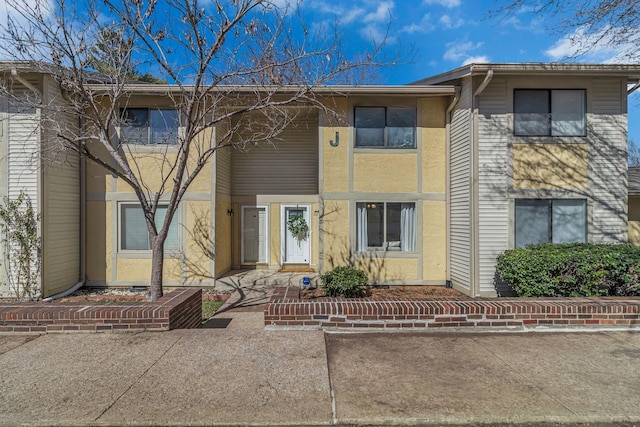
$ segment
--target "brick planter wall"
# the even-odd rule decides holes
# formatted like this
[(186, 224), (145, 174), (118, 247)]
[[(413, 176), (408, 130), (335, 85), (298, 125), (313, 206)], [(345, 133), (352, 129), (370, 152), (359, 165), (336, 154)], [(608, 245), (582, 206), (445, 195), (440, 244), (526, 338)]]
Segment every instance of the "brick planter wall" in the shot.
[(120, 304), (49, 303), (30, 303), (0, 304), (0, 332), (54, 332), (77, 331), (99, 332), (108, 331), (132, 331), (153, 330), (158, 331), (182, 328), (198, 328), (201, 323), (202, 310), (201, 301), (202, 289), (187, 289), (176, 290), (164, 296), (154, 303), (147, 302)]
[(266, 328), (310, 328), (345, 329), (368, 328), (477, 328), (503, 328), (526, 329), (544, 327), (586, 327), (601, 326), (635, 328), (640, 327), (640, 297), (564, 298), (534, 299), (480, 298), (469, 300), (417, 300), (369, 301), (362, 299), (321, 298), (313, 300), (300, 300), (298, 288), (278, 288), (264, 310), (264, 319)]

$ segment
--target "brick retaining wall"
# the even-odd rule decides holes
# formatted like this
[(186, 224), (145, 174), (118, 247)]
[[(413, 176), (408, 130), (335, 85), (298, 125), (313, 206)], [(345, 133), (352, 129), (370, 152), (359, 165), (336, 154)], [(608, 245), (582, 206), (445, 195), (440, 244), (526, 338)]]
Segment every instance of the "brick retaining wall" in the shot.
[(77, 331), (99, 332), (106, 331), (132, 331), (153, 330), (158, 331), (182, 328), (196, 328), (200, 326), (202, 313), (202, 289), (185, 288), (176, 290), (162, 297), (156, 302), (95, 304), (73, 303), (28, 303), (0, 304), (0, 332), (54, 332)]
[(373, 328), (466, 328), (470, 327), (497, 328), (579, 327), (600, 326), (635, 328), (640, 327), (640, 297), (564, 298), (480, 298), (468, 300), (413, 300), (373, 301), (362, 299), (321, 298), (302, 301), (298, 287), (277, 288), (264, 311), (265, 326), (269, 328), (315, 328), (338, 329)]

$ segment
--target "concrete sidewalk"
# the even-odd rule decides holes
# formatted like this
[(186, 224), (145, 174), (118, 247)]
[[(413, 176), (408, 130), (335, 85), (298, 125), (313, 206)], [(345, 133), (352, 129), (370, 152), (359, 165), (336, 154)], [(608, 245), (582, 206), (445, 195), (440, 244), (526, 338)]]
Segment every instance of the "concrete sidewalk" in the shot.
[(483, 334), (417, 333), (325, 334), (320, 331), (264, 331), (260, 312), (231, 310), (222, 314), (211, 328), (132, 334), (96, 334), (0, 335), (0, 425), (174, 425), (397, 425), (581, 423), (631, 423), (640, 421), (640, 332), (505, 333)]

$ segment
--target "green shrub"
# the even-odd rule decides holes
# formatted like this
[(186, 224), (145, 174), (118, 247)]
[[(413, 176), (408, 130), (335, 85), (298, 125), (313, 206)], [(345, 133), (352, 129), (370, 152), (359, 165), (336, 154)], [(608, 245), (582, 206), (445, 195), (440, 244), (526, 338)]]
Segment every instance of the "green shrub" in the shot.
[(368, 283), (367, 277), (364, 271), (356, 269), (352, 267), (345, 266), (341, 266), (320, 276), (322, 284), (321, 288), (328, 296), (335, 297), (345, 297), (347, 298), (360, 297), (365, 295), (364, 285)]
[(501, 280), (509, 284), (518, 297), (545, 297), (640, 296), (640, 248), (629, 245), (579, 244), (541, 244), (518, 249), (508, 250), (498, 257), (496, 268)]

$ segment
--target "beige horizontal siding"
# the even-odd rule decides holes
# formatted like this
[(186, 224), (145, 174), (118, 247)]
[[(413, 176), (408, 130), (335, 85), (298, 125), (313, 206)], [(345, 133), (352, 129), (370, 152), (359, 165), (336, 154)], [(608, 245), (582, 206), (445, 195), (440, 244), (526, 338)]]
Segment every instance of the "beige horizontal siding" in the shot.
[(298, 120), (282, 132), (278, 140), (273, 141), (273, 144), (262, 144), (244, 151), (232, 150), (232, 195), (237, 196), (264, 194), (292, 194), (301, 195), (318, 193), (318, 119), (317, 114), (308, 114)]

